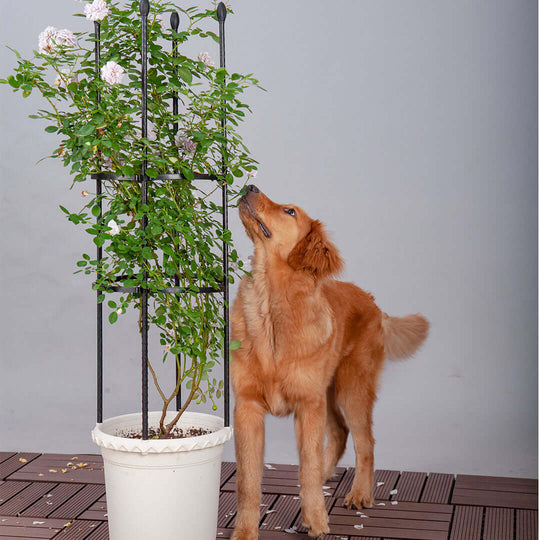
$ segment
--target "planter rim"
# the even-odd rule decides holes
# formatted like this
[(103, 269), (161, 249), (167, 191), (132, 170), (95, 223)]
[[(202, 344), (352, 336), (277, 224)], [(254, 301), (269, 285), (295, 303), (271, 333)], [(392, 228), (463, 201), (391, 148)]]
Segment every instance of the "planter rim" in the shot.
[[(144, 454), (151, 453), (165, 453), (186, 452), (214, 447), (225, 443), (232, 437), (233, 427), (224, 427), (223, 418), (205, 413), (184, 412), (177, 425), (179, 427), (200, 427), (212, 429), (212, 433), (180, 439), (152, 439), (146, 440), (125, 438), (113, 434), (119, 429), (140, 429), (142, 413), (134, 413), (108, 418), (104, 422), (96, 424), (92, 432), (92, 439), (99, 447), (119, 451)], [(157, 424), (161, 415), (161, 411), (148, 412), (149, 424)], [(172, 412), (167, 414), (166, 420), (171, 420), (176, 413)]]

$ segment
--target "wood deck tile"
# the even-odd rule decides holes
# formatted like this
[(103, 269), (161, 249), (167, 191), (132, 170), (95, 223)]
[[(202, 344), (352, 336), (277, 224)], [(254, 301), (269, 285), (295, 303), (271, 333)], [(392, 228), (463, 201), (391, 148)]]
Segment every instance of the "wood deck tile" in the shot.
[(84, 511), (90, 507), (105, 494), (105, 487), (102, 485), (86, 485), (78, 492), (74, 496), (68, 500), (56, 510), (51, 513), (49, 517), (54, 517), (67, 519), (68, 518), (74, 519), (79, 517)]
[(418, 502), (427, 478), (426, 473), (410, 472), (403, 472), (400, 477), (394, 489), (398, 490), (396, 494), (391, 495), (391, 500)]
[(515, 510), (507, 508), (486, 508), (484, 522), (483, 540), (513, 540), (514, 536), (514, 516)]
[(109, 538), (108, 523), (102, 523), (99, 527), (95, 528), (95, 530), (84, 540), (109, 540)]
[(71, 523), (69, 527), (64, 528), (59, 534), (54, 537), (54, 540), (86, 540), (90, 534), (94, 533), (102, 523), (98, 521), (92, 521), (76, 520)]
[(451, 533), (450, 540), (480, 540), (481, 536), (483, 513), (483, 509), (479, 507), (460, 506), (456, 506), (455, 509)]
[(108, 516), (106, 502), (102, 501), (97, 501), (91, 505), (88, 509), (81, 514), (78, 518), (80, 520), (84, 519), (89, 520), (102, 521), (106, 521)]
[(287, 495), (280, 495), (269, 511), (267, 510), (260, 526), (260, 530), (283, 531), (291, 528), (300, 509), (300, 501), (299, 497)]
[(516, 531), (515, 540), (521, 540), (538, 539), (538, 511), (524, 510), (518, 509), (516, 512), (516, 516), (515, 527)]
[(505, 507), (509, 508), (532, 509), (537, 508), (537, 496), (533, 494), (508, 492), (491, 490), (468, 490), (455, 488), (452, 497), (452, 504), (457, 505), (484, 506)]
[(0, 480), (4, 480), (16, 471), (22, 468), (40, 456), (40, 453), (17, 453), (12, 455), (0, 463)]
[(388, 500), (390, 497), (390, 491), (394, 489), (400, 477), (400, 472), (391, 470), (376, 470), (374, 476), (374, 499)]
[(421, 502), (440, 503), (445, 504), (449, 503), (452, 490), (454, 484), (455, 476), (450, 474), (430, 473), (426, 482), (421, 498)]
[(11, 498), (6, 502), (0, 505), (0, 514), (3, 515), (17, 516), (18, 515), (54, 488), (57, 484), (49, 483), (32, 483)]
[(0, 463), (4, 462), (5, 461), (14, 455), (15, 455), (15, 452), (0, 452)]
[(331, 511), (331, 515), (349, 516), (356, 517), (363, 515), (367, 516), (367, 519), (378, 518), (387, 518), (438, 521), (450, 524), (452, 518), (452, 506), (442, 505), (432, 505), (427, 508), (421, 503), (416, 504), (412, 503), (407, 504), (403, 503), (395, 505), (388, 505), (389, 503), (385, 501), (385, 506), (377, 506), (377, 501), (373, 508), (367, 508), (360, 510), (350, 510), (341, 506), (336, 503)]
[(355, 469), (353, 468), (348, 468), (342, 476), (341, 480), (335, 490), (334, 496), (338, 498), (343, 497), (349, 492), (352, 485), (354, 479)]
[(427, 504), (408, 502), (400, 502), (393, 504), (388, 501), (375, 501), (373, 508), (358, 510), (349, 510), (339, 505), (343, 500), (338, 500), (331, 511), (330, 516), (331, 531), (335, 533), (348, 534), (352, 536), (367, 536), (399, 538), (414, 538), (418, 540), (425, 538), (447, 538), (452, 514), (452, 506), (448, 505)]
[(7, 538), (16, 538), (19, 540), (25, 539), (42, 540), (53, 538), (66, 524), (66, 520), (44, 519), (39, 519), (25, 517), (5, 516), (0, 515), (0, 540), (4, 540)]
[(2, 482), (0, 485), (0, 506), (25, 488), (31, 484), (28, 482)]
[(232, 462), (223, 462), (221, 468), (220, 487), (227, 483), (236, 472), (236, 463)]
[(226, 527), (231, 520), (234, 516), (236, 512), (236, 493), (232, 492), (225, 492), (220, 495), (219, 501), (218, 516), (218, 527)]
[(17, 480), (76, 483), (93, 484), (104, 484), (103, 462), (100, 456), (95, 456), (83, 454), (78, 456), (70, 454), (43, 454), (12, 473), (8, 477), (9, 480)]
[(20, 514), (23, 516), (47, 517), (66, 502), (69, 499), (84, 487), (82, 484), (59, 484), (46, 495), (42, 497)]

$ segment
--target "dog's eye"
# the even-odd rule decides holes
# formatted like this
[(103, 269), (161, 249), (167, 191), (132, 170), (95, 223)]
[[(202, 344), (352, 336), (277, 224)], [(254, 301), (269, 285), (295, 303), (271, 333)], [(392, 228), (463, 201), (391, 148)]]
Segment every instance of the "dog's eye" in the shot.
[(284, 211), (290, 215), (294, 217), (295, 217), (296, 213), (294, 209), (290, 208), (285, 208)]

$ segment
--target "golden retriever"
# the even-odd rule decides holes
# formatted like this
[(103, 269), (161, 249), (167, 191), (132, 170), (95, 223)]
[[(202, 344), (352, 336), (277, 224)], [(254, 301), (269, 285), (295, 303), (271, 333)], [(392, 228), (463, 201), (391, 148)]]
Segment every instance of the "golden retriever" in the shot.
[(379, 310), (372, 295), (351, 284), (332, 279), (344, 266), (336, 246), (330, 242), (320, 221), (311, 219), (299, 206), (274, 203), (251, 184), (239, 204), (240, 217), (254, 246), (251, 276), (243, 277), (231, 313), (231, 339), (241, 341), (241, 347), (232, 354), (231, 377), (235, 398), (234, 422), (237, 465), (237, 489), (238, 511), (232, 540), (257, 540), (264, 450), (264, 418), (267, 413), (282, 416), (293, 413), (300, 462), (299, 477), (303, 523), (312, 537), (320, 537), (330, 532), (322, 485), (333, 475), (336, 464), (344, 452), (349, 431), (352, 435), (356, 456), (355, 480), (344, 501), (347, 507), (368, 507), (372, 506), (373, 464), (372, 411), (376, 396), (379, 375), (385, 358), (404, 358), (414, 353), (427, 336), (429, 323), (423, 316), (390, 317)]

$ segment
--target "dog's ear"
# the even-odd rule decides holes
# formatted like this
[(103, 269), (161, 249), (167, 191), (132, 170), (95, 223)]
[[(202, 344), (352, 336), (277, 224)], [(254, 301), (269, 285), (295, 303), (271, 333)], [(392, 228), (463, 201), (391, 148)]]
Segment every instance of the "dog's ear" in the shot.
[(343, 267), (343, 261), (340, 256), (339, 252), (335, 245), (329, 241), (322, 223), (318, 220), (314, 220), (311, 225), (311, 230), (303, 239), (298, 242), (289, 255), (287, 263), (295, 270), (303, 270), (311, 273), (317, 278), (333, 275), (339, 273)]

